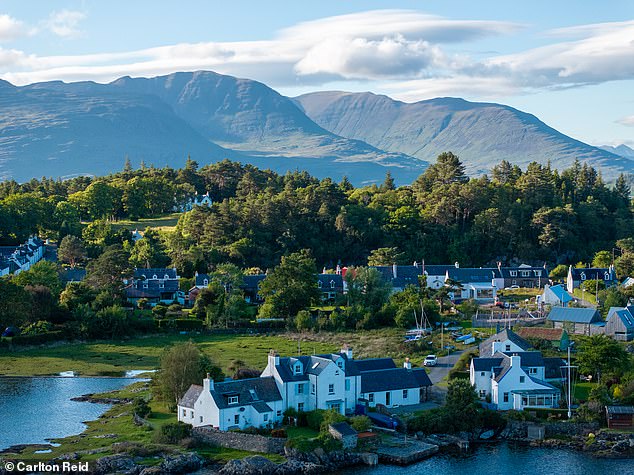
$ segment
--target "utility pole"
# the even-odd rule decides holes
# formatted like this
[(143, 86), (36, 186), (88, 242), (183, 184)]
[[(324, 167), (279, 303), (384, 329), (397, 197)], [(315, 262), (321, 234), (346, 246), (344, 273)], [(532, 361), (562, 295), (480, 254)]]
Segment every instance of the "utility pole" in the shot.
[(568, 418), (570, 421), (572, 415), (571, 408), (571, 372), (570, 349), (570, 345), (568, 345), (568, 377)]

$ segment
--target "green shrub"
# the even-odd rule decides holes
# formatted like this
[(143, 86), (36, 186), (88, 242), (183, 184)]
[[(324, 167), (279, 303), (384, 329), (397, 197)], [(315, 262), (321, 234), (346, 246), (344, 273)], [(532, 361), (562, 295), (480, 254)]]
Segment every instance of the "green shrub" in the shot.
[(133, 408), (134, 413), (140, 417), (145, 418), (151, 414), (151, 409), (147, 402), (143, 398), (139, 398), (135, 400)]
[(364, 432), (368, 431), (371, 427), (372, 423), (368, 416), (360, 415), (358, 416), (354, 416), (350, 418), (350, 426), (358, 432)]
[(346, 417), (333, 409), (324, 412), (322, 422), (320, 426), (320, 431), (323, 433), (328, 433), (328, 426), (333, 424), (346, 421), (347, 419)]
[(155, 441), (159, 443), (170, 444), (179, 444), (182, 440), (191, 436), (191, 426), (180, 422), (176, 423), (172, 423), (163, 425), (160, 430), (155, 435)]
[(319, 431), (324, 420), (324, 415), (326, 411), (325, 410), (317, 409), (317, 410), (306, 412), (306, 425), (310, 428), (316, 431)]
[(66, 333), (62, 331), (49, 331), (49, 332), (37, 334), (29, 335), (19, 335), (11, 338), (11, 342), (16, 345), (36, 345), (48, 343), (57, 341), (64, 340), (66, 336)]
[(184, 331), (191, 331), (198, 330), (198, 331), (203, 329), (204, 322), (200, 320), (196, 319), (174, 319), (175, 326), (177, 330)]

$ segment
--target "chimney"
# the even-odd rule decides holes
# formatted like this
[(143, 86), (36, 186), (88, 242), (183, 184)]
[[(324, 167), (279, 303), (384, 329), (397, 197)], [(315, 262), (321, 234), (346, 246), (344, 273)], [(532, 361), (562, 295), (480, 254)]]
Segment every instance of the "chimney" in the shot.
[(511, 357), (511, 367), (520, 367), (521, 365), (521, 358), (517, 354), (513, 354)]
[(411, 370), (412, 368), (411, 362), (409, 357), (407, 357), (404, 362), (403, 365), (404, 368), (408, 370)]
[(341, 266), (338, 264), (337, 263), (336, 272), (337, 275), (341, 275), (342, 273)]
[(214, 382), (209, 373), (207, 373), (206, 378), (203, 379), (203, 385), (204, 391), (209, 392), (213, 390), (214, 390)]
[(271, 349), (268, 356), (268, 361), (270, 365), (274, 367), (279, 365), (279, 356), (275, 350)]
[(395, 262), (392, 267), (393, 277), (395, 280), (397, 277), (397, 265)]
[(459, 263), (457, 260), (454, 264), (455, 268), (459, 268)]
[(501, 272), (502, 263), (499, 260), (497, 263), (497, 267), (500, 272)]
[(341, 347), (340, 353), (346, 355), (347, 359), (352, 360), (353, 358), (353, 349), (349, 345), (345, 344)]
[(413, 265), (415, 268), (418, 268), (418, 263), (419, 262), (415, 261), (414, 260)]
[(326, 274), (326, 267), (324, 266), (322, 270), (322, 274)]

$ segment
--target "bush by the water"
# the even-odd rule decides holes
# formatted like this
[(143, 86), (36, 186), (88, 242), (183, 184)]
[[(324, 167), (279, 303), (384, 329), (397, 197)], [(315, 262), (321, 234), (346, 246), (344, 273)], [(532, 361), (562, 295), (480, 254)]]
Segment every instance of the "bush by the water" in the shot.
[(170, 444), (179, 444), (182, 440), (191, 436), (191, 426), (180, 422), (177, 423), (165, 424), (161, 428), (155, 435), (155, 441), (159, 443)]
[(150, 415), (151, 409), (147, 402), (143, 398), (139, 398), (135, 400), (133, 408), (135, 414), (141, 418), (145, 418)]

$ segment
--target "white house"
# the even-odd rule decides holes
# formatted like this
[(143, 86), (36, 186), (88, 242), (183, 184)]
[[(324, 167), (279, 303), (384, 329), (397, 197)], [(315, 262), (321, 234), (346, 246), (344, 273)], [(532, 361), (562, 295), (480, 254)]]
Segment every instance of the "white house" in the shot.
[(426, 400), (431, 382), (423, 368), (413, 369), (407, 359), (401, 369), (389, 358), (354, 360), (351, 347), (344, 347), (340, 353), (291, 357), (280, 357), (274, 350), (269, 353), (266, 367), (259, 378), (214, 383), (206, 378), (202, 387), (193, 384), (178, 404), (179, 420), (195, 426), (211, 426), (220, 430), (252, 426), (259, 427), (281, 423), (285, 409), (292, 408), (300, 412), (318, 409), (335, 410), (342, 414), (353, 413), (356, 404), (362, 403), (372, 407), (382, 403), (388, 407), (417, 404)]
[(23, 271), (29, 270), (33, 265), (43, 259), (45, 250), (45, 244), (38, 236), (30, 236), (26, 242), (18, 246), (0, 246), (0, 275), (5, 275), (10, 273), (14, 274), (18, 274)]
[(203, 195), (198, 195), (198, 192), (186, 202), (183, 204), (174, 206), (174, 211), (181, 212), (185, 212), (190, 211), (196, 206), (212, 207), (213, 201), (209, 195), (209, 191)]
[(531, 348), (531, 344), (509, 329), (504, 329), (491, 337), (479, 344), (479, 357), (490, 357), (496, 353), (501, 352), (525, 352)]
[(606, 287), (617, 284), (616, 273), (613, 265), (608, 268), (576, 268), (570, 265), (569, 267), (566, 284), (568, 292), (573, 293), (575, 288), (579, 288), (582, 283), (587, 280), (596, 280), (603, 281)]
[[(532, 407), (558, 407), (561, 391), (546, 381), (546, 364), (540, 352), (536, 351), (529, 352), (497, 352), (492, 357), (478, 358), (472, 359), (470, 366), (470, 380), (481, 399), (490, 398), (491, 403), (495, 404), (498, 410), (521, 410)], [(559, 360), (562, 365), (563, 360)]]
[(450, 293), (452, 300), (462, 300), (473, 299), (482, 302), (494, 302), (497, 296), (497, 289), (496, 280), (499, 276), (499, 270), (496, 268), (462, 268), (458, 267), (456, 262), (456, 267), (450, 268), (446, 271), (445, 284), (451, 280), (459, 282), (462, 287), (458, 290)]
[(544, 291), (541, 297), (542, 302), (549, 305), (566, 307), (573, 299), (573, 298), (566, 290), (562, 284), (554, 285), (553, 286), (547, 285), (544, 286)]

